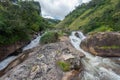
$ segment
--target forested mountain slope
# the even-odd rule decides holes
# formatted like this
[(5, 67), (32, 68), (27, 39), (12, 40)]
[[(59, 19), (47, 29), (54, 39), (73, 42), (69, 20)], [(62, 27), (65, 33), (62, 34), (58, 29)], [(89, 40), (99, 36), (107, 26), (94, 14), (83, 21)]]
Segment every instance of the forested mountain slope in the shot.
[(119, 27), (120, 23), (120, 0), (93, 0), (88, 3), (84, 3), (76, 8), (76, 9), (67, 15), (64, 20), (57, 25), (56, 24), (56, 28), (59, 28), (69, 30), (82, 30), (84, 33), (100, 31), (119, 31), (120, 29), (120, 25)]
[(6, 45), (16, 43), (14, 42), (22, 41), (30, 39), (30, 35), (35, 34), (33, 33), (38, 32), (44, 30), (48, 27), (49, 27), (49, 25), (47, 21), (43, 18), (42, 17), (40, 14), (41, 14), (41, 12), (40, 7), (41, 9), (39, 2), (27, 1), (14, 3), (8, 0), (3, 0), (5, 1), (0, 1), (0, 46), (2, 45)]
[(51, 28), (52, 27), (59, 23), (61, 21), (57, 19), (55, 19), (45, 18), (45, 19), (49, 24), (50, 26), (51, 24)]

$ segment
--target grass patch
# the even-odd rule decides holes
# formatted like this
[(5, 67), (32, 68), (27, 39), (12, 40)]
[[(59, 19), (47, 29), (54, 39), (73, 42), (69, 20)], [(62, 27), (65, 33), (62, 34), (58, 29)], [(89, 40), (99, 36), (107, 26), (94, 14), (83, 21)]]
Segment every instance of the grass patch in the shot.
[(114, 45), (112, 46), (106, 46), (98, 47), (101, 49), (120, 49), (120, 46)]
[(96, 30), (91, 31), (94, 32), (109, 32), (114, 30), (111, 28), (111, 27), (103, 25), (103, 26), (100, 27), (95, 29)]
[(53, 43), (58, 41), (58, 38), (59, 36), (57, 32), (46, 32), (41, 38), (40, 43), (43, 44)]
[(69, 71), (70, 69), (70, 64), (66, 62), (60, 61), (56, 63), (58, 64), (57, 65), (64, 71)]

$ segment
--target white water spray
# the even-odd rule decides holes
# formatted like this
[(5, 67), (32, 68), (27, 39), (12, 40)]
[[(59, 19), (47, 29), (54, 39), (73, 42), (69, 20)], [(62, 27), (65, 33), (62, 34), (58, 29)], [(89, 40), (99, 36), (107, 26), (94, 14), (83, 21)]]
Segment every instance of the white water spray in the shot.
[(109, 59), (108, 58), (104, 58), (96, 56), (91, 55), (90, 53), (86, 52), (82, 49), (80, 47), (81, 41), (85, 39), (86, 37), (82, 34), (84, 33), (80, 32), (76, 31), (78, 32), (76, 33), (80, 35), (78, 37), (76, 36), (75, 35), (76, 32), (72, 32), (72, 33), (69, 38), (70, 38), (71, 42), (71, 43), (76, 49), (85, 54), (85, 58), (82, 59), (82, 63), (84, 67), (84, 72), (82, 78), (82, 80), (120, 80), (120, 75), (113, 71), (112, 69), (118, 69), (119, 71), (120, 66), (116, 64)]
[(39, 45), (40, 40), (41, 36), (39, 35), (38, 37), (30, 42), (30, 44), (29, 44), (23, 48), (23, 51), (34, 48), (35, 47)]

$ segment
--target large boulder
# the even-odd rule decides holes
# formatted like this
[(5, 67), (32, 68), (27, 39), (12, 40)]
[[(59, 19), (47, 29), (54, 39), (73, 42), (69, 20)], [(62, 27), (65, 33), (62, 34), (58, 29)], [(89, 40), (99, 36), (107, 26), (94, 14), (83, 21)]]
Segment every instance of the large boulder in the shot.
[[(83, 56), (84, 58), (84, 54), (83, 54), (75, 49), (70, 43), (68, 40), (70, 39), (64, 39), (65, 41), (53, 43), (44, 45), (40, 45), (33, 49), (32, 50), (30, 53), (28, 49), (28, 52), (22, 53), (22, 56), (20, 53), (20, 56), (7, 66), (1, 73), (2, 77), (0, 77), (0, 80), (81, 80), (79, 79), (78, 79), (80, 71), (81, 73), (82, 66), (81, 61), (80, 61)], [(61, 60), (68, 62), (66, 63), (70, 62), (70, 69), (72, 69), (72, 71), (66, 72), (62, 71), (57, 64), (58, 63), (56, 62)], [(7, 73), (4, 75), (2, 74)], [(20, 63), (22, 64), (19, 64)], [(17, 65), (18, 64), (20, 65)], [(64, 65), (63, 66), (64, 68)], [(14, 67), (15, 66), (17, 67)], [(12, 68), (14, 69), (11, 69)]]
[(22, 51), (19, 49), (23, 47), (29, 42), (24, 42), (20, 41), (22, 42), (17, 42), (13, 44), (0, 46), (0, 61), (7, 57), (9, 55), (10, 55), (17, 50), (20, 51)]
[(120, 57), (120, 33), (118, 32), (99, 32), (101, 33), (97, 33), (89, 36), (84, 40), (82, 42), (80, 46), (81, 46), (81, 48), (88, 52), (89, 52), (94, 55), (98, 56), (107, 57)]

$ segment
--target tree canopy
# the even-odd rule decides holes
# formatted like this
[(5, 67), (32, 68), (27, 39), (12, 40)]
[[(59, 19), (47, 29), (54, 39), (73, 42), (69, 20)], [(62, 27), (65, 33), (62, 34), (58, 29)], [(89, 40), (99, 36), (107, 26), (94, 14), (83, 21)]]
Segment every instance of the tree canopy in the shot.
[(46, 20), (45, 22), (44, 19), (40, 16), (39, 12), (41, 11), (37, 9), (39, 8), (36, 8), (36, 3), (35, 5), (33, 1), (25, 1), (23, 2), (21, 1), (16, 4), (13, 4), (11, 1), (7, 0), (3, 0), (5, 1), (0, 0), (0, 45), (11, 44), (17, 42), (15, 41), (26, 40), (30, 39), (30, 36), (29, 35), (42, 30), (46, 28), (47, 27), (48, 27)]

